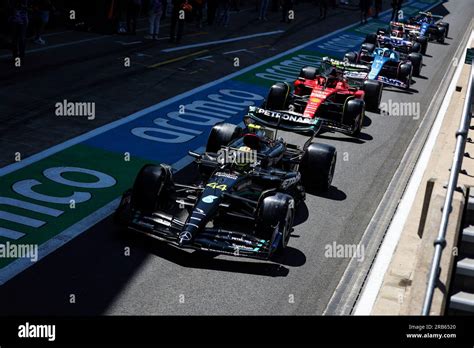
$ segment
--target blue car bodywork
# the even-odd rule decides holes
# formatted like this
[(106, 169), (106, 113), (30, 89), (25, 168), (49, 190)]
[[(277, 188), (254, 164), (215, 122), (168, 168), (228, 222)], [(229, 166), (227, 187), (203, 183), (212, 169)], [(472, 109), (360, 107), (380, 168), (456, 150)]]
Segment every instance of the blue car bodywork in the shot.
[[(370, 70), (367, 75), (367, 78), (380, 81), (387, 85), (407, 89), (409, 88), (409, 81), (405, 82), (397, 78), (398, 65), (405, 63), (400, 59), (400, 53), (388, 48), (377, 48), (371, 53), (366, 53), (366, 57), (370, 57), (373, 61), (369, 62), (365, 62), (370, 64)], [(411, 75), (407, 78), (411, 79)]]

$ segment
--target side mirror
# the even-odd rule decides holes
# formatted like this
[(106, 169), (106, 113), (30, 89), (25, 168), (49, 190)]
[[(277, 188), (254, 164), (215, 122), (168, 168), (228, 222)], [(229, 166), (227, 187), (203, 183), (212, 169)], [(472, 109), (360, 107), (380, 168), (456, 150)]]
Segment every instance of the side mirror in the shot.
[(202, 160), (202, 155), (193, 151), (188, 151), (188, 155), (195, 158), (196, 159), (200, 160), (201, 158)]

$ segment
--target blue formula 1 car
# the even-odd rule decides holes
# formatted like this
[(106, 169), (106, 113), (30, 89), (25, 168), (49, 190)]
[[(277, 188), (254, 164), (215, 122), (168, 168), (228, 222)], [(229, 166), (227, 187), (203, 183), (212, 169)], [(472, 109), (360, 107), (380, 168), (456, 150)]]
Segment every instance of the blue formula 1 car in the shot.
[[(412, 42), (414, 46), (412, 52), (419, 52), (425, 55), (427, 50), (429, 39), (425, 36), (420, 36), (419, 31), (407, 29), (407, 24), (400, 22), (394, 22), (392, 21), (387, 29), (379, 29), (377, 33), (379, 35), (387, 35), (389, 34), (391, 38), (396, 38), (401, 39)], [(372, 42), (368, 40), (370, 39), (369, 34), (366, 39), (367, 42)]]
[(431, 41), (436, 41), (440, 43), (444, 43), (445, 39), (448, 35), (449, 31), (449, 23), (444, 22), (440, 21), (443, 17), (442, 16), (434, 15), (430, 12), (420, 12), (417, 16), (409, 18), (406, 22), (405, 26), (405, 30), (413, 33), (421, 37), (425, 37)]
[[(354, 71), (347, 76), (350, 78), (363, 78), (380, 81), (387, 85), (409, 90), (414, 69), (413, 62), (409, 59), (405, 60), (402, 58), (400, 53), (390, 48), (375, 48), (371, 51), (366, 50), (365, 44), (363, 44), (360, 52), (350, 52), (346, 53), (344, 60), (353, 63), (366, 66), (367, 70)], [(407, 56), (410, 57), (413, 53), (412, 53)]]
[(380, 29), (378, 33), (374, 36), (368, 34), (366, 40), (362, 45), (357, 57), (352, 53), (347, 54), (348, 59), (352, 61), (356, 61), (369, 64), (373, 62), (375, 48), (386, 48), (395, 51), (399, 54), (399, 61), (410, 61), (413, 67), (413, 76), (420, 76), (423, 63), (423, 55), (419, 52), (421, 48), (420, 43), (407, 40), (394, 36), (387, 36), (381, 33)]
[(428, 41), (426, 37), (421, 37), (417, 36), (412, 33), (407, 33), (405, 32), (403, 23), (391, 22), (389, 27), (387, 29), (379, 28), (376, 33), (368, 34), (364, 42), (372, 44), (376, 47), (385, 47), (390, 44), (396, 51), (406, 54), (420, 52), (425, 55)]

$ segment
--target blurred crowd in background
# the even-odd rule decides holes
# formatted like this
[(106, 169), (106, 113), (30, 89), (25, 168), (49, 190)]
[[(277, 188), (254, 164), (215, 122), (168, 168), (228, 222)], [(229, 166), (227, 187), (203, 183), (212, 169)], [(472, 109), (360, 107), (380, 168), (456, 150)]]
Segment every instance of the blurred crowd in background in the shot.
[[(137, 35), (137, 27), (140, 19), (147, 24), (147, 30), (143, 35), (146, 40), (156, 40), (160, 32), (160, 24), (166, 20), (170, 20), (169, 41), (179, 44), (183, 36), (185, 25), (193, 25), (199, 28), (206, 26), (208, 31), (218, 27), (227, 28), (235, 13), (245, 10), (249, 20), (267, 21), (269, 12), (281, 12), (280, 21), (288, 23), (293, 19), (294, 9), (300, 3), (311, 3), (315, 5), (315, 18), (325, 19), (329, 9), (341, 6), (352, 6), (360, 9), (362, 23), (366, 23), (368, 15), (378, 16), (382, 6), (382, 0), (0, 0), (0, 48), (10, 48), (14, 57), (24, 58), (27, 41), (39, 46), (48, 44), (42, 34), (47, 30), (60, 30), (65, 28), (107, 34)], [(392, 7), (397, 7), (401, 0), (392, 0)]]

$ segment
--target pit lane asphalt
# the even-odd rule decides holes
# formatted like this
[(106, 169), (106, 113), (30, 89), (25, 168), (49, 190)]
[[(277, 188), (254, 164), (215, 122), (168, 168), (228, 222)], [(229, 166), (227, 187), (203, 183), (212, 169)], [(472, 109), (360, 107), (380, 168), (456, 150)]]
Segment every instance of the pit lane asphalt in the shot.
[[(199, 257), (145, 238), (122, 239), (117, 237), (117, 231), (110, 218), (102, 222), (10, 281), (0, 288), (0, 306), (2, 314), (178, 314), (186, 315), (205, 314), (259, 315), (264, 314), (322, 314), (350, 259), (325, 257), (325, 246), (334, 244), (357, 244), (377, 206), (420, 121), (407, 116), (383, 116), (368, 112), (366, 125), (359, 139), (327, 133), (317, 141), (335, 145), (339, 153), (332, 190), (324, 197), (307, 195), (306, 208), (300, 210), (287, 253), (278, 263), (264, 262), (220, 256), (215, 258)], [(445, 20), (450, 22), (450, 36), (445, 45), (430, 43), (422, 72), (422, 77), (414, 78), (413, 94), (385, 88), (382, 101), (420, 103), (421, 115), (427, 108), (461, 38), (469, 20), (473, 17), (473, 8), (467, 6), (468, 0), (446, 2), (443, 7), (449, 11)], [(125, 246), (131, 246), (131, 256), (123, 257)], [(76, 304), (69, 303), (70, 293), (76, 296)]]

